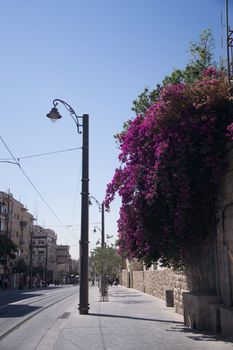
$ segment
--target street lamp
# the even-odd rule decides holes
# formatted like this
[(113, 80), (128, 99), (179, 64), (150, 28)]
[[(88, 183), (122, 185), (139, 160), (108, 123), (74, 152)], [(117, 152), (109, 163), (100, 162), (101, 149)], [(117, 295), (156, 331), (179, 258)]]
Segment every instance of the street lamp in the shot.
[(97, 228), (101, 233), (101, 228), (100, 230), (99, 226), (94, 226), (93, 231), (95, 233), (97, 232)]
[[(94, 200), (98, 206), (99, 210), (101, 213), (101, 247), (104, 248), (105, 246), (105, 229), (104, 212), (104, 202), (103, 202), (100, 204), (98, 200), (93, 196), (89, 196), (89, 202), (91, 205), (91, 199), (95, 199)], [(95, 230), (94, 232), (96, 232)]]
[[(78, 116), (70, 105), (64, 101), (56, 98), (53, 102), (53, 107), (47, 116), (50, 120), (54, 122), (62, 117), (59, 113), (57, 106), (59, 102), (67, 109), (75, 123), (77, 128), (77, 132), (82, 135), (82, 174), (81, 211), (81, 237), (79, 242), (80, 248), (80, 275), (79, 314), (88, 314), (89, 309), (88, 294), (89, 283), (88, 274), (88, 263), (89, 255), (88, 251), (89, 245), (88, 231), (89, 227), (89, 115), (85, 114), (82, 116)], [(81, 125), (79, 119), (83, 120)], [(83, 128), (81, 133), (80, 128)]]
[[(93, 229), (93, 233), (96, 233), (98, 229), (101, 233), (101, 230), (99, 226), (95, 226)], [(101, 243), (101, 247), (102, 249), (102, 244), (99, 239), (98, 240), (96, 243), (96, 245), (99, 245)]]

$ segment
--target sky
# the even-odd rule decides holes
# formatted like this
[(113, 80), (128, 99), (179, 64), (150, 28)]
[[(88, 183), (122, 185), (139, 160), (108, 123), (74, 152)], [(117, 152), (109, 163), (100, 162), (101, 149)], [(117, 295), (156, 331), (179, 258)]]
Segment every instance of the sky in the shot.
[[(135, 115), (131, 109), (133, 100), (147, 87), (152, 89), (176, 68), (183, 68), (188, 62), (190, 58), (188, 51), (190, 41), (197, 41), (201, 32), (210, 27), (214, 36), (216, 61), (221, 56), (226, 57), (225, 34), (225, 0), (219, 0), (81, 0), (0, 0), (0, 41), (1, 45), (0, 68), (0, 191), (10, 191), (35, 217), (35, 223), (54, 230), (58, 237), (57, 243), (70, 245), (71, 256), (75, 259), (79, 257), (81, 186), (82, 135), (78, 134), (74, 123), (69, 114), (62, 105), (58, 106), (62, 119), (53, 124), (46, 116), (52, 107), (52, 101), (57, 98), (61, 99), (70, 104), (78, 115), (89, 114), (90, 122), (90, 177), (89, 189), (91, 194), (101, 203), (105, 196), (106, 186), (112, 179), (115, 168), (119, 166), (118, 157), (119, 153), (113, 135), (122, 130), (123, 123)], [(90, 250), (94, 249), (96, 242), (100, 239), (101, 213), (93, 200), (89, 210), (89, 228)], [(109, 213), (105, 213), (105, 233), (114, 236), (109, 242), (113, 242), (117, 236), (117, 221), (119, 213), (120, 199), (116, 198)], [(1, 161), (7, 159), (12, 161), (12, 155), (20, 161), (21, 170), (18, 165)], [(229, 0), (230, 14), (233, 13), (232, 0)], [(95, 234), (92, 230), (97, 226)], [(223, 19), (221, 24), (221, 12)]]

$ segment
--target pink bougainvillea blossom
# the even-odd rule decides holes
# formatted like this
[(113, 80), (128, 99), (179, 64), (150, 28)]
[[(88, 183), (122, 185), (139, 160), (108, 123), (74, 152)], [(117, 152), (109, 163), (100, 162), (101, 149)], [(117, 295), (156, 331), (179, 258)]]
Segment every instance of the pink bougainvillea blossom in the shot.
[(119, 159), (122, 165), (116, 170), (112, 180), (107, 187), (105, 202), (107, 209), (117, 192), (121, 197), (122, 201), (118, 223), (120, 250), (126, 252), (129, 257), (142, 258), (147, 261), (152, 261), (159, 258), (168, 265), (183, 259), (185, 249), (203, 238), (207, 233), (210, 218), (212, 214), (218, 185), (224, 166), (224, 153), (226, 142), (233, 139), (233, 115), (229, 112), (228, 84), (221, 73), (214, 68), (209, 68), (204, 71), (201, 79), (192, 84), (169, 85), (162, 89), (159, 101), (148, 109), (145, 114), (137, 116), (130, 124), (120, 141), (120, 150)]

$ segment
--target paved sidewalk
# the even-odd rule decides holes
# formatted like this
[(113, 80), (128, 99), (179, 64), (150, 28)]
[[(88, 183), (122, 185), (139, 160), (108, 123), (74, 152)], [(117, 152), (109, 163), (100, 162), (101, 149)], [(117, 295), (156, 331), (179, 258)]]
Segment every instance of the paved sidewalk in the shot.
[(109, 288), (109, 302), (101, 302), (99, 296), (99, 292), (97, 287), (90, 287), (90, 311), (88, 315), (80, 315), (77, 309), (78, 304), (72, 304), (61, 322), (50, 329), (38, 348), (38, 350), (72, 350), (76, 349), (81, 350), (151, 350), (191, 350), (189, 349), (202, 350), (208, 349), (215, 350), (233, 350), (233, 343), (228, 339), (223, 340), (213, 335), (194, 332), (183, 325), (183, 317), (175, 313), (173, 309), (165, 306), (165, 302), (158, 298), (145, 294), (133, 289), (129, 289), (121, 286), (113, 286)]

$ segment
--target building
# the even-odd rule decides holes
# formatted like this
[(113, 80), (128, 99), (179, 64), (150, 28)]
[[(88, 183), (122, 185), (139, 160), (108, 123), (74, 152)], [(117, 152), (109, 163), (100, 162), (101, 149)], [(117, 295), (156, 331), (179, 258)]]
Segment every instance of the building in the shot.
[(32, 255), (32, 262), (33, 268), (41, 278), (48, 282), (53, 283), (54, 281), (54, 277), (57, 271), (56, 254), (56, 247), (57, 235), (53, 230), (44, 228), (38, 225), (34, 225), (33, 229), (32, 242), (32, 248), (33, 246)]
[(74, 284), (78, 284), (79, 282), (79, 268), (80, 270), (79, 260), (71, 259), (70, 264), (70, 283)]
[[(1, 278), (7, 278), (9, 287), (15, 287), (18, 282), (19, 274), (26, 273), (26, 266), (30, 266), (30, 244), (33, 227), (33, 223), (34, 219), (32, 214), (30, 214), (25, 206), (14, 198), (12, 194), (0, 191), (0, 204), (1, 220), (0, 222), (1, 234), (4, 235), (15, 243), (17, 247), (17, 251), (15, 259), (10, 259), (8, 256), (0, 268), (1, 274)], [(26, 283), (26, 279), (24, 282)]]
[(24, 205), (15, 199), (11, 193), (0, 191), (0, 234), (11, 240), (16, 245), (17, 249), (14, 259), (7, 256), (3, 253), (0, 257), (0, 280), (7, 279), (8, 287), (20, 288), (36, 286), (42, 281), (53, 283), (55, 282), (64, 283), (70, 283), (71, 279), (70, 277), (71, 271), (74, 276), (77, 276), (77, 267), (74, 262), (72, 263), (68, 245), (57, 245), (57, 234), (52, 230), (48, 228), (44, 228), (38, 225), (34, 225), (34, 218)]
[(57, 280), (58, 280), (60, 284), (69, 283), (70, 281), (69, 276), (70, 272), (71, 258), (69, 251), (70, 247), (67, 245), (57, 245), (56, 252), (57, 250)]

